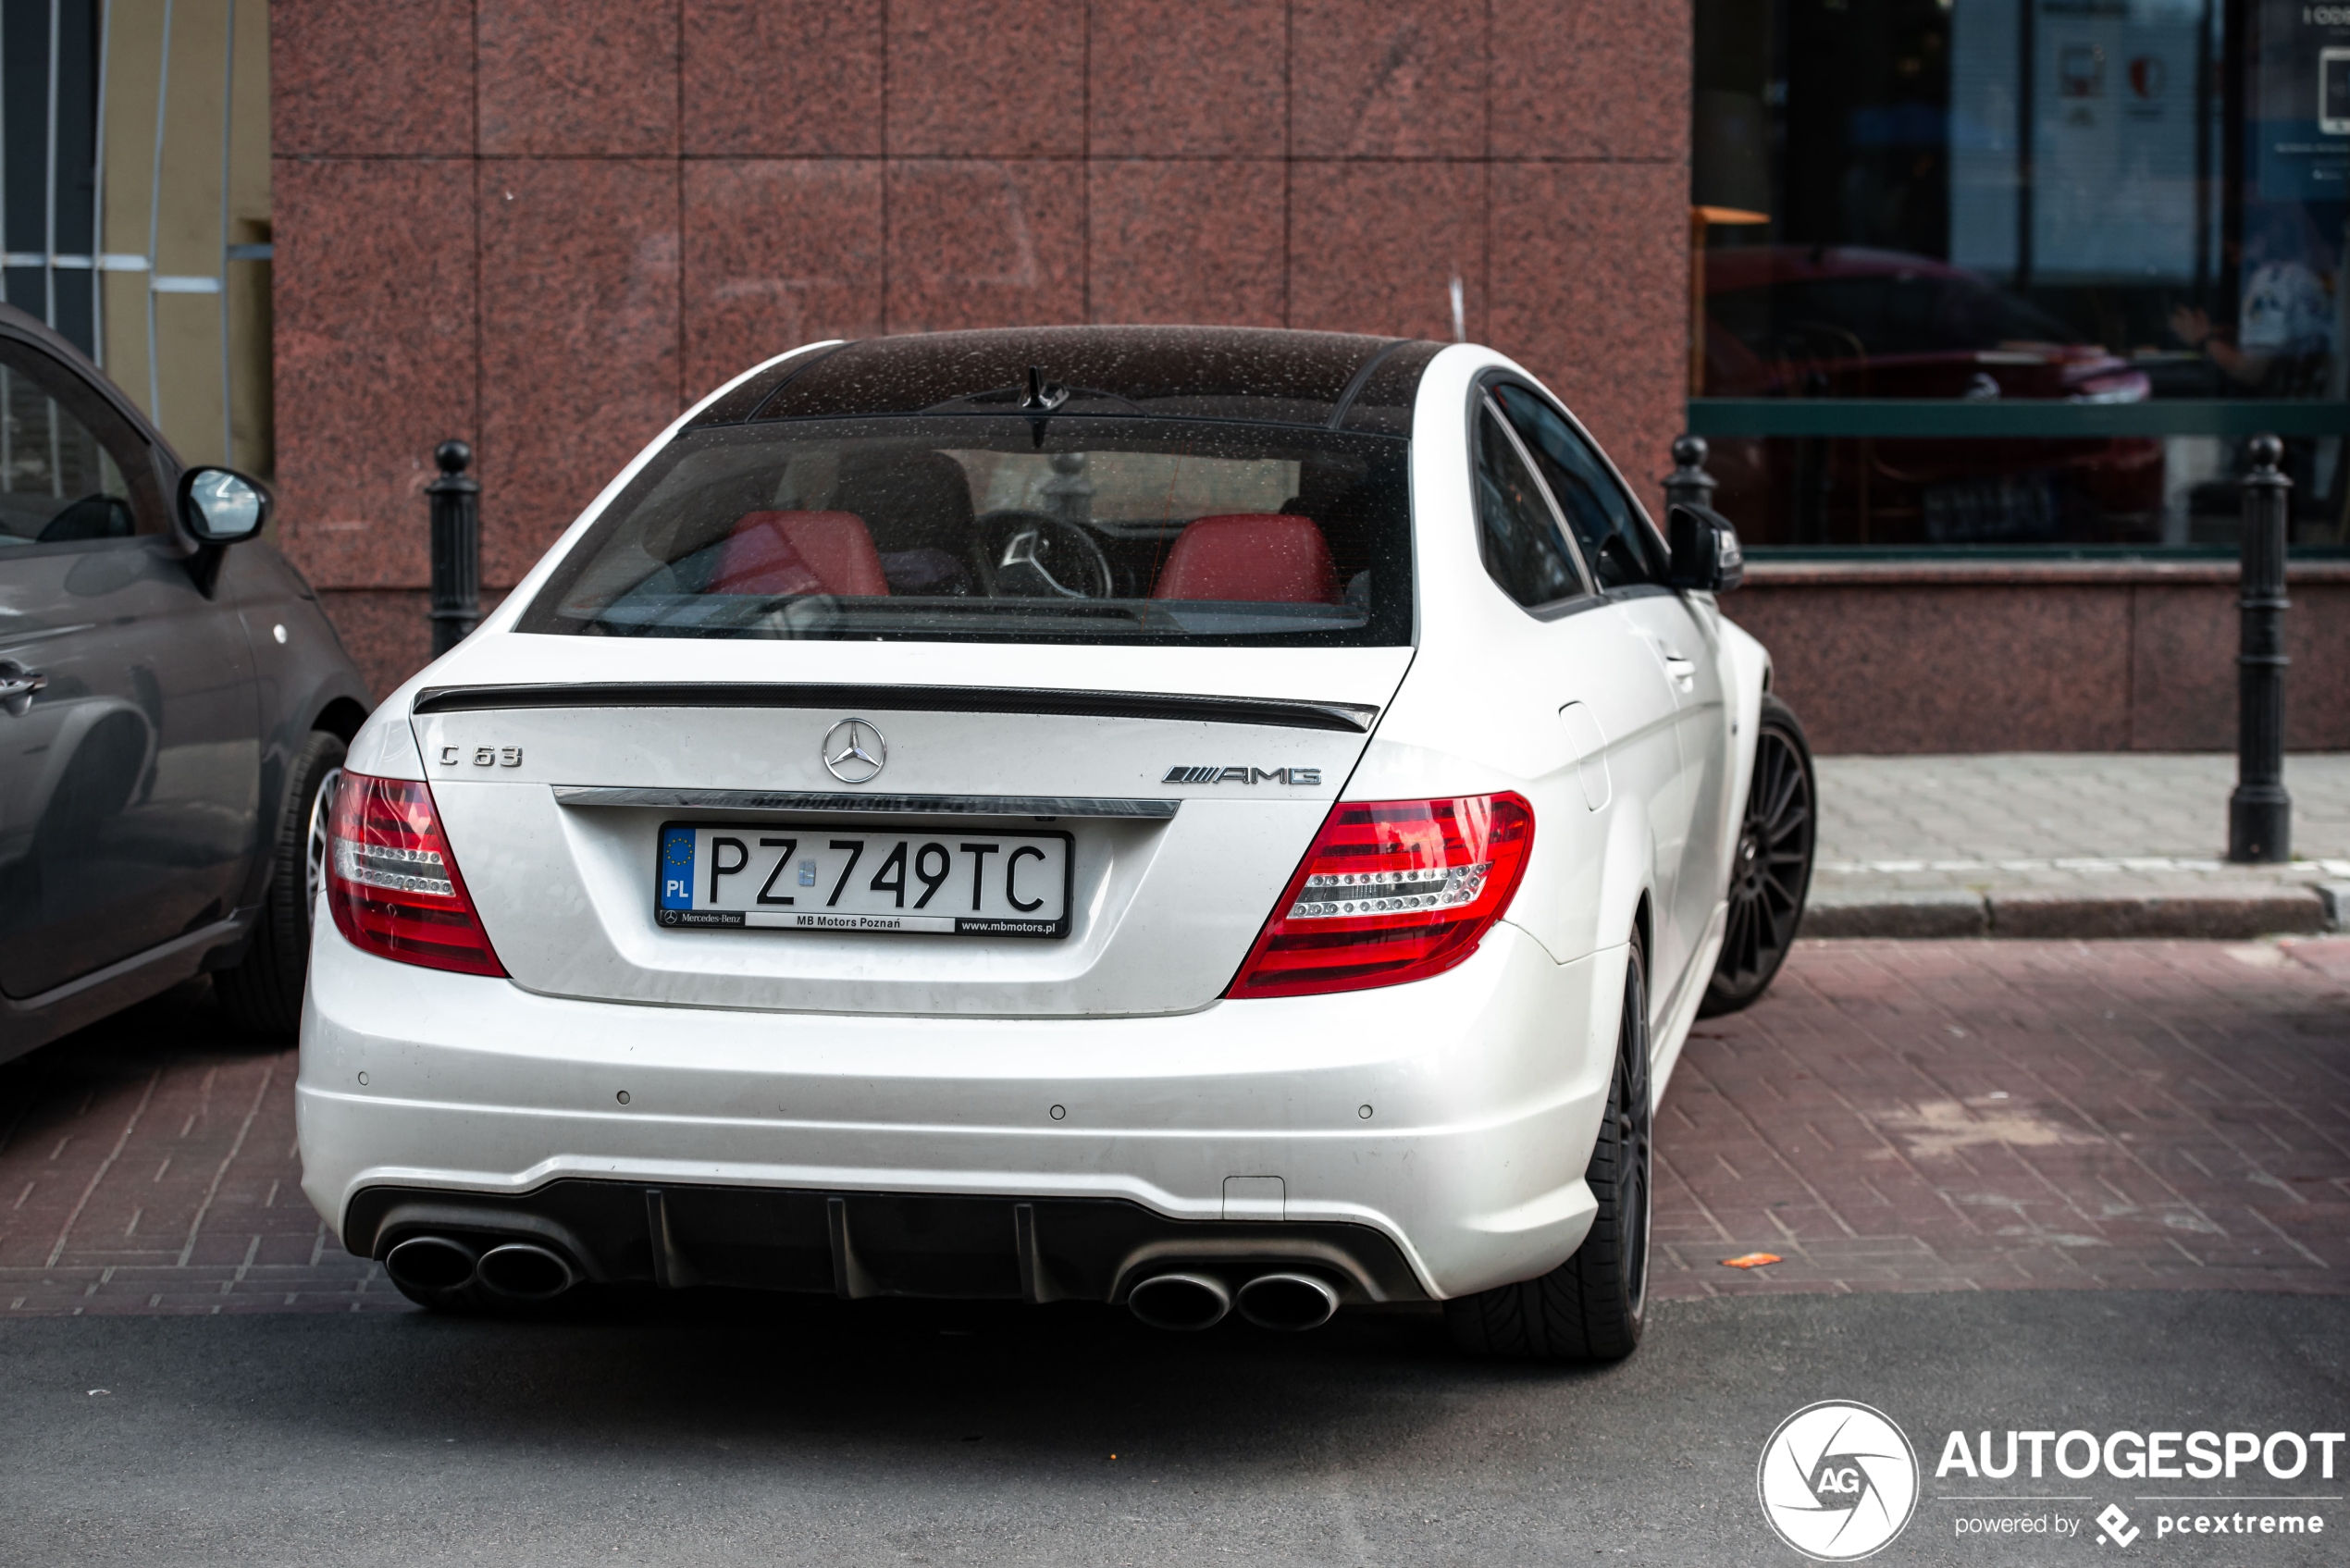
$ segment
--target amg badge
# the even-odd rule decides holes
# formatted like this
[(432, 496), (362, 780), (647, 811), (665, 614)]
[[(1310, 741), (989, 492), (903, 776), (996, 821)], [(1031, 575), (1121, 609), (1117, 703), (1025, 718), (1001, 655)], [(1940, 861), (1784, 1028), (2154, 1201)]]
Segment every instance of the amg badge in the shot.
[(1250, 784), (1268, 783), (1317, 786), (1321, 784), (1319, 768), (1293, 768), (1265, 770), (1250, 767), (1183, 766), (1170, 768), (1162, 784), (1218, 784), (1230, 782)]

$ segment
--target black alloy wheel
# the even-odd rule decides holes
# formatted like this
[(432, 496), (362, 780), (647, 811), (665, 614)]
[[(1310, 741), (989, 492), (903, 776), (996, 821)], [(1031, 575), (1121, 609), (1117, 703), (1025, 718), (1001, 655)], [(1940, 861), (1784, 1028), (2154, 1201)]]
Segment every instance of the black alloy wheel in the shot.
[(1752, 775), (1731, 870), (1724, 943), (1700, 1008), (1701, 1016), (1716, 1016), (1746, 1008), (1767, 990), (1786, 957), (1800, 929), (1812, 868), (1817, 824), (1816, 794), (1812, 756), (1802, 727), (1791, 710), (1767, 692), (1762, 698)]
[(1631, 1354), (1642, 1334), (1649, 1266), (1653, 1132), (1644, 954), (1637, 938), (1629, 946), (1616, 1056), (1601, 1125), (1586, 1171), (1586, 1181), (1598, 1206), (1590, 1228), (1575, 1254), (1545, 1275), (1445, 1302), (1447, 1329), (1455, 1346), (1470, 1353), (1502, 1358), (1614, 1362)]

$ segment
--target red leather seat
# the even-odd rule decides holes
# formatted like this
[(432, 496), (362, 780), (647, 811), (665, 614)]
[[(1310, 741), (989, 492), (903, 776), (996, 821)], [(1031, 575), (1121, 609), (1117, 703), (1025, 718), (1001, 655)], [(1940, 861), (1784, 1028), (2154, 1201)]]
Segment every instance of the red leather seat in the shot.
[(848, 512), (760, 511), (744, 514), (721, 548), (718, 567), (708, 592), (767, 595), (827, 594), (844, 597), (887, 597), (890, 590), (868, 527), (860, 516)]
[(1191, 523), (1179, 537), (1160, 572), (1152, 595), (1155, 599), (1309, 603), (1337, 603), (1342, 599), (1330, 554), (1320, 528), (1309, 518), (1281, 513), (1242, 513), (1205, 516)]

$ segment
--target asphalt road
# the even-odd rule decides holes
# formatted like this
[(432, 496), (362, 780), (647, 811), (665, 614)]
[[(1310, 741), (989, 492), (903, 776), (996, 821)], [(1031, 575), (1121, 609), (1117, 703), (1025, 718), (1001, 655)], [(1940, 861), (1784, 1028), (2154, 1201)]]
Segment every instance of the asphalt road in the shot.
[[(1923, 1452), (1923, 1495), (1909, 1530), (1874, 1561), (1889, 1563), (2074, 1562), (2145, 1557), (2169, 1562), (2343, 1562), (2350, 1508), (2312, 1503), (2331, 1528), (2319, 1538), (2141, 1538), (2125, 1553), (2079, 1537), (1958, 1541), (1959, 1512), (2092, 1513), (2115, 1500), (2147, 1523), (2143, 1482), (1989, 1483), (1973, 1490), (2081, 1490), (2091, 1503), (1990, 1509), (1939, 1500), (1962, 1485), (1931, 1476), (1949, 1428), (2341, 1430), (2350, 1414), (2350, 1297), (2076, 1290), (1758, 1298), (1658, 1303), (1648, 1341), (1628, 1364), (1597, 1372), (1485, 1364), (1454, 1358), (1426, 1315), (1351, 1317), (1311, 1336), (1279, 1338), (1236, 1326), (1190, 1339), (1158, 1335), (1101, 1307), (986, 1308), (761, 1300), (618, 1307), (541, 1324), (451, 1320), (419, 1314), (40, 1318), (0, 1322), (0, 1561), (38, 1564), (795, 1563), (1540, 1562), (1799, 1563), (1763, 1527), (1753, 1488), (1760, 1448), (1785, 1415), (1826, 1397), (1864, 1401), (1891, 1414)], [(2173, 1492), (2342, 1495), (2312, 1474), (2300, 1482), (2171, 1487)]]

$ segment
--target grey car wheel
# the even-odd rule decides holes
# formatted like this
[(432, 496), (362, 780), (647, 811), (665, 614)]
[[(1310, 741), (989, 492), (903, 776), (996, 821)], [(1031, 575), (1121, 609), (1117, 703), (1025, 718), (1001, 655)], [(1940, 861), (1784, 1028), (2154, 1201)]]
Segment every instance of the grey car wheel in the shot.
[(286, 797), (278, 818), (270, 878), (245, 957), (237, 966), (216, 976), (216, 994), (234, 1024), (252, 1032), (281, 1037), (296, 1033), (300, 1023), (313, 916), (326, 868), (328, 820), (345, 754), (344, 741), (330, 733), (313, 732), (290, 762)]
[(304, 907), (314, 911), (325, 883), (328, 852), (328, 833), (334, 803), (344, 772), (340, 766), (329, 769), (324, 775), (308, 813), (304, 854)]

